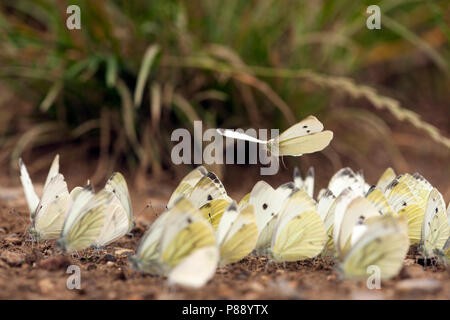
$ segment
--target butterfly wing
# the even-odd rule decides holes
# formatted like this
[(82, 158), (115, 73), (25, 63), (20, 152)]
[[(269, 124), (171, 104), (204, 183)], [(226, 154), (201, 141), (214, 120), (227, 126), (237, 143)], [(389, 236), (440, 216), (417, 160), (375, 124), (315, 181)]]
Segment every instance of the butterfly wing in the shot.
[(200, 211), (205, 219), (210, 222), (214, 229), (216, 231), (218, 227), (221, 220), (222, 220), (222, 216), (227, 208), (232, 202), (231, 200), (227, 199), (216, 199), (207, 203), (200, 208)]
[(214, 275), (217, 267), (219, 256), (218, 249), (214, 246), (207, 246), (196, 250), (185, 258), (177, 265), (172, 269), (168, 275), (168, 282), (173, 285), (178, 285), (190, 288), (199, 288), (205, 285)]
[(265, 144), (267, 143), (267, 141), (261, 140), (251, 136), (244, 133), (233, 130), (227, 129), (217, 129), (217, 132), (223, 136), (239, 140), (242, 140), (256, 143)]
[(250, 205), (241, 210), (234, 219), (231, 216), (233, 212), (226, 216), (224, 215), (223, 229), (225, 233), (222, 237), (223, 231), (221, 231), (221, 234), (217, 233), (217, 240), (220, 250), (220, 263), (223, 265), (239, 261), (246, 256), (251, 253), (255, 246), (258, 239), (258, 230), (256, 223), (253, 206)]
[(105, 216), (104, 224), (102, 230), (97, 238), (94, 243), (94, 247), (101, 248), (117, 240), (127, 234), (130, 230), (133, 224), (132, 223), (130, 227), (129, 215), (128, 215), (119, 199), (115, 195), (111, 195), (112, 200), (106, 207), (104, 212)]
[(387, 199), (384, 194), (378, 187), (374, 186), (368, 191), (368, 194), (366, 195), (366, 199), (372, 203), (379, 212), (383, 215), (392, 212), (392, 210)]
[(69, 210), (58, 244), (65, 252), (70, 252), (85, 249), (92, 245), (99, 236), (103, 228), (105, 219), (105, 210), (107, 206), (112, 200), (113, 196), (110, 192), (103, 190), (92, 196), (92, 191), (85, 188), (74, 200)]
[(382, 191), (384, 192), (388, 185), (396, 178), (396, 174), (394, 170), (390, 167), (385, 170), (385, 171), (380, 177), (377, 183), (377, 187)]
[(318, 200), (317, 207), (317, 211), (322, 220), (325, 221), (326, 218), (328, 213), (336, 198), (332, 192), (328, 189), (326, 189), (319, 195)]
[[(326, 148), (330, 143), (333, 138), (333, 132), (329, 130), (317, 133), (304, 136), (298, 136), (284, 141), (280, 136), (280, 140), (276, 140), (270, 143), (269, 149), (274, 155), (283, 156), (299, 156), (320, 151)], [(275, 146), (278, 141), (278, 149), (277, 151)]]
[(212, 226), (202, 217), (200, 212), (186, 199), (182, 199), (177, 202), (168, 218), (161, 241), (160, 252), (160, 259), (162, 264), (166, 270), (170, 270), (181, 262), (185, 258), (191, 254), (197, 249), (209, 246), (215, 246), (215, 236)]
[(195, 208), (201, 208), (206, 204), (214, 200), (219, 199), (223, 199), (230, 200), (222, 183), (216, 175), (212, 172), (208, 172), (206, 176), (200, 179), (198, 183), (193, 187), (192, 191), (185, 197), (191, 201)]
[(48, 174), (46, 180), (44, 187), (45, 188), (54, 176), (56, 176), (59, 172), (59, 154), (57, 154), (54, 159), (52, 163)]
[(280, 134), (279, 141), (285, 141), (317, 133), (322, 132), (324, 128), (323, 124), (314, 116), (309, 116), (298, 123), (292, 126)]
[(328, 189), (337, 197), (346, 189), (350, 187), (353, 191), (362, 196), (365, 195), (364, 187), (365, 186), (361, 184), (361, 180), (358, 178), (356, 173), (350, 168), (346, 167), (346, 168), (341, 169), (333, 175), (329, 182)]
[(450, 235), (449, 225), (445, 209), (445, 203), (443, 198), (439, 191), (434, 188), (430, 193), (425, 211), (422, 229), (422, 236), (421, 243), (423, 252), (426, 257), (432, 257), (437, 255), (438, 251), (442, 251)]
[(106, 184), (104, 189), (112, 193), (119, 201), (128, 217), (127, 225), (127, 229), (126, 233), (131, 231), (134, 225), (133, 220), (133, 213), (130, 195), (129, 192), (126, 181), (123, 175), (119, 172), (115, 172), (109, 179)]
[(359, 197), (353, 199), (348, 205), (345, 210), (339, 230), (337, 230), (338, 235), (337, 238), (337, 243), (334, 244), (339, 255), (345, 254), (347, 248), (346, 244), (351, 241), (354, 230), (357, 225), (365, 224), (363, 223), (372, 217), (376, 217), (380, 216), (379, 211), (372, 205), (370, 201), (362, 197), (358, 196)]
[(19, 159), (20, 174), (20, 178), (29, 210), (31, 219), (35, 212), (35, 211), (38, 206), (40, 200), (36, 193), (30, 177), (27, 170), (25, 165), (22, 160), (23, 159)]
[(42, 197), (32, 218), (32, 232), (37, 234), (40, 239), (57, 239), (62, 229), (64, 222), (67, 208), (69, 204), (69, 195), (66, 183), (62, 174), (56, 174), (44, 188)]
[(172, 194), (167, 204), (167, 208), (171, 208), (179, 198), (187, 195), (191, 192), (194, 186), (204, 177), (209, 173), (203, 166), (199, 166), (184, 177), (175, 190)]
[(369, 276), (368, 271), (370, 266), (377, 266), (380, 271), (380, 275), (381, 279), (388, 279), (398, 274), (403, 265), (403, 262), (409, 247), (409, 241), (406, 232), (406, 225), (391, 216), (383, 216), (380, 220), (368, 226), (366, 231), (348, 252), (344, 258), (340, 268), (348, 278), (364, 279)]

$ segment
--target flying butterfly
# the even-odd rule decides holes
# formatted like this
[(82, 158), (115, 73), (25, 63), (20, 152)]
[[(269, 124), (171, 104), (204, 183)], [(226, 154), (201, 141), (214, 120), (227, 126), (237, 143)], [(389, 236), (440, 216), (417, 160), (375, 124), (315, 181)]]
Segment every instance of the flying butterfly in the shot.
[(268, 151), (275, 156), (300, 156), (304, 154), (317, 152), (322, 150), (328, 146), (333, 137), (333, 131), (323, 131), (324, 128), (322, 123), (314, 116), (310, 116), (287, 129), (278, 136), (277, 137), (267, 141), (261, 140), (246, 134), (227, 129), (216, 129), (220, 134), (224, 136), (240, 140), (244, 140), (265, 145)]

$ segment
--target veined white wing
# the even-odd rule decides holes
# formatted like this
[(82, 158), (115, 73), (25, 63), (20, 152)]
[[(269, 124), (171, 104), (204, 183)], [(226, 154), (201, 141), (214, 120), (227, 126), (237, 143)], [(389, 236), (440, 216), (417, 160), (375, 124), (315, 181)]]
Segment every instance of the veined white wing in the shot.
[(263, 144), (267, 144), (267, 141), (261, 140), (246, 134), (229, 129), (219, 129), (221, 128), (217, 129), (217, 132), (223, 136), (239, 140), (243, 140), (256, 143)]
[(20, 173), (20, 179), (23, 187), (26, 200), (29, 208), (30, 216), (31, 217), (33, 216), (34, 212), (35, 212), (40, 200), (36, 193), (30, 177), (27, 170), (25, 165), (22, 160), (23, 159), (19, 159)]

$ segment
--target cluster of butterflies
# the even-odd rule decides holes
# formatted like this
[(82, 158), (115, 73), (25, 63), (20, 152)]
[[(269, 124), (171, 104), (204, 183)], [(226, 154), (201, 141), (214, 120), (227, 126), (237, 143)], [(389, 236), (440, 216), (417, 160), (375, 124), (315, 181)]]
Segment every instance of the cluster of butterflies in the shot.
[[(367, 184), (362, 173), (346, 168), (339, 170), (331, 179), (327, 188), (322, 190), (314, 197), (314, 168), (310, 169), (304, 179), (295, 168), (293, 181), (283, 184), (275, 189), (263, 180), (258, 182), (238, 203), (229, 197), (222, 183), (215, 174), (200, 166), (184, 177), (169, 199), (166, 210), (151, 225), (142, 238), (130, 261), (135, 269), (152, 274), (165, 276), (171, 284), (199, 288), (214, 276), (217, 267), (240, 261), (248, 255), (265, 256), (276, 263), (302, 260), (319, 256), (331, 256), (337, 259), (339, 269), (344, 276), (351, 278), (367, 278), (368, 267), (374, 265), (380, 268), (381, 279), (391, 278), (399, 272), (410, 245), (416, 243), (423, 257), (449, 259), (450, 207), (447, 211), (442, 194), (418, 173), (398, 175), (389, 167), (374, 187)], [(120, 173), (114, 173), (103, 189), (95, 194), (90, 185), (84, 188), (76, 187), (69, 193), (63, 176), (59, 172), (59, 156), (53, 162), (44, 187), (41, 199), (37, 196), (24, 164), (20, 161), (21, 178), (30, 212), (31, 226), (28, 231), (36, 239), (57, 239), (57, 246), (64, 252), (71, 252), (93, 247), (101, 248), (129, 233), (134, 228), (132, 207), (125, 179)]]
[(265, 182), (260, 180), (238, 203), (228, 196), (223, 185), (214, 173), (208, 171), (203, 167), (198, 167), (184, 178), (173, 193), (167, 205), (167, 209), (151, 226), (142, 239), (131, 261), (135, 268), (152, 274), (167, 276), (170, 283), (193, 287), (201, 287), (214, 275), (217, 267), (238, 261), (249, 255), (263, 255), (275, 262), (297, 261), (322, 255), (336, 257), (339, 270), (348, 278), (368, 278), (369, 266), (379, 266), (381, 279), (391, 278), (399, 272), (411, 243), (418, 243), (420, 251), (427, 258), (449, 256), (449, 212), (445, 212), (445, 204), (441, 194), (419, 174), (397, 176), (390, 168), (383, 174), (376, 186), (369, 186), (360, 172), (356, 173), (349, 168), (340, 169), (332, 178), (327, 188), (320, 191), (316, 200), (314, 200), (314, 168), (310, 169), (305, 178), (295, 168), (293, 181), (284, 184), (275, 189)]
[(59, 154), (53, 161), (44, 186), (41, 198), (37, 195), (24, 163), (19, 159), (20, 173), (20, 179), (23, 187), (26, 200), (29, 208), (31, 224), (28, 231), (34, 240), (57, 240), (56, 245), (62, 252), (72, 252), (82, 250), (90, 247), (101, 248), (115, 241), (130, 232), (134, 227), (132, 207), (126, 182), (122, 174), (116, 172), (111, 176), (102, 190), (96, 193), (88, 181), (87, 187), (76, 187), (69, 193), (67, 185), (63, 175), (59, 171)]

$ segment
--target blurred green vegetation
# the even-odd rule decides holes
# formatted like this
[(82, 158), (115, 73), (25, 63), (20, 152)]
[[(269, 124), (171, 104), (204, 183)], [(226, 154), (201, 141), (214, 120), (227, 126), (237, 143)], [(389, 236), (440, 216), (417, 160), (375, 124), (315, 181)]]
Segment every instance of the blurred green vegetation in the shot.
[[(14, 112), (20, 112), (21, 117), (7, 116), (8, 108), (2, 105), (2, 117), (5, 121), (0, 142), (8, 153), (2, 154), (13, 162), (21, 154), (32, 147), (75, 141), (93, 141), (100, 154), (100, 161), (106, 161), (105, 173), (118, 161), (126, 161), (131, 167), (157, 174), (170, 165), (170, 133), (177, 127), (191, 128), (193, 119), (201, 119), (208, 127), (277, 127), (284, 128), (310, 114), (318, 114), (327, 124), (357, 121), (361, 131), (366, 127), (379, 132), (368, 133), (385, 138), (390, 133), (379, 116), (365, 109), (330, 109), (336, 99), (344, 105), (356, 107), (362, 100), (377, 109), (387, 109), (396, 119), (409, 121), (413, 125), (428, 132), (431, 138), (449, 147), (450, 143), (437, 129), (420, 119), (414, 111), (401, 107), (398, 100), (386, 97), (395, 90), (377, 80), (383, 77), (371, 76), (378, 67), (382, 73), (409, 77), (425, 65), (438, 84), (432, 89), (448, 95), (450, 20), (449, 1), (410, 1), (400, 0), (378, 1), (331, 0), (313, 1), (268, 0), (252, 1), (230, 0), (174, 1), (119, 0), (111, 1), (3, 0), (0, 6), (0, 78), (34, 107), (30, 109), (10, 108)], [(366, 7), (378, 3), (382, 11), (382, 30), (367, 30), (366, 25)], [(75, 3), (81, 7), (81, 30), (67, 30), (66, 25), (66, 7)], [(365, 153), (364, 147), (350, 139), (340, 147), (343, 153), (354, 147)], [(387, 141), (388, 147), (395, 154), (395, 146)]]

